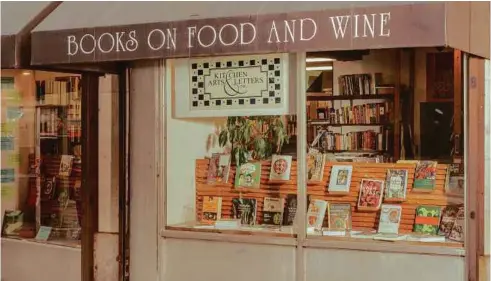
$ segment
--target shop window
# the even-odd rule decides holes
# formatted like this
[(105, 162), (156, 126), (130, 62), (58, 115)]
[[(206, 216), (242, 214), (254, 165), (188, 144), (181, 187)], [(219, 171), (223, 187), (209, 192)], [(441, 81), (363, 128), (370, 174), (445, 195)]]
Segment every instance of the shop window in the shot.
[(45, 242), (76, 246), (80, 242), (82, 213), (80, 192), (81, 188), (81, 136), (81, 91), (80, 77), (76, 75), (38, 71), (2, 70), (2, 89), (1, 93), (2, 103), (1, 128), (2, 158), (1, 174), (2, 208), (2, 237), (29, 239)]
[(166, 60), (169, 85), (166, 95), (165, 133), (166, 137), (165, 157), (166, 161), (166, 197), (167, 229), (225, 233), (243, 233), (259, 235), (266, 233), (289, 237), (294, 234), (294, 221), (297, 208), (297, 192), (296, 115), (288, 111), (289, 103), (287, 55), (278, 55), (223, 57), (203, 59)]
[[(445, 62), (445, 58), (461, 58), (451, 50), (428, 49), (379, 50), (325, 53), (308, 53), (306, 75), (309, 82), (307, 92), (307, 141), (309, 148), (307, 160), (308, 172), (306, 176), (308, 183), (307, 233), (309, 238), (329, 239), (335, 238), (392, 241), (430, 242), (422, 245), (463, 247), (465, 223), (464, 210), (464, 163), (462, 147), (463, 118), (462, 89), (453, 87), (462, 83), (453, 80), (462, 71), (460, 63)], [(443, 93), (425, 93), (425, 89), (434, 89), (435, 81), (425, 79), (425, 73), (430, 77), (444, 77), (446, 85), (451, 85), (449, 90)], [(426, 72), (435, 71), (435, 60), (441, 75)], [(436, 96), (445, 100), (428, 99)], [(444, 52), (435, 57), (434, 52)], [(430, 88), (424, 83), (432, 83)]]

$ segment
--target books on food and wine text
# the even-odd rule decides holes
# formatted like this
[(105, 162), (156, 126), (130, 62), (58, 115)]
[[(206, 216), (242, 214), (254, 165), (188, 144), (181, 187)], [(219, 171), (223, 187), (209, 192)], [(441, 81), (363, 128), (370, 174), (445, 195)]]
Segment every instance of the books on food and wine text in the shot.
[(290, 180), (291, 169), (292, 161), (292, 156), (277, 155), (273, 155), (271, 163), (270, 180), (277, 181), (286, 181)]
[(328, 187), (328, 192), (337, 193), (341, 192), (342, 193), (348, 193), (350, 188), (351, 181), (352, 175), (352, 166), (344, 165), (333, 165), (331, 170), (329, 186)]
[(230, 154), (213, 153), (211, 158), (209, 164), (207, 179), (207, 184), (224, 183), (228, 183), (229, 172), (230, 168), (231, 156)]
[(381, 204), (384, 190), (384, 181), (380, 180), (372, 179), (361, 179), (360, 190), (358, 200), (358, 209), (363, 210), (378, 210)]

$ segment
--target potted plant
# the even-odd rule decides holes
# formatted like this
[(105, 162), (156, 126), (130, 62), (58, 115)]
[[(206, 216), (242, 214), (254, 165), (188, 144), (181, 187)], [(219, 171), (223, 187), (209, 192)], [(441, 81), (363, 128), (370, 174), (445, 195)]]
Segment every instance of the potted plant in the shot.
[(226, 126), (219, 134), (219, 145), (223, 147), (230, 143), (231, 147), (232, 161), (239, 166), (245, 163), (249, 160), (263, 160), (268, 158), (274, 153), (279, 153), (283, 145), (289, 142), (289, 137), (281, 116), (255, 116), (251, 117), (228, 117)]

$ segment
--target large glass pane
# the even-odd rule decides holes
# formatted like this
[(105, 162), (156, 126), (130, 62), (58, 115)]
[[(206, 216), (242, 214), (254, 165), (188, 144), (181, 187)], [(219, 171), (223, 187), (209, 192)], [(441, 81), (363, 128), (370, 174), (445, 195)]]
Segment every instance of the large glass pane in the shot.
[(4, 214), (2, 224), (2, 236), (33, 239), (66, 245), (78, 245), (80, 237), (80, 225), (82, 213), (80, 201), (81, 175), (81, 98), (80, 79), (77, 75), (32, 71), (2, 71), (2, 210)]
[(454, 73), (461, 71), (460, 56), (454, 56), (454, 50), (427, 49), (383, 50), (311, 53), (307, 54), (307, 112), (308, 172), (308, 189), (307, 234), (312, 238), (342, 237), (348, 239), (424, 242), (436, 242), (440, 245), (456, 247), (463, 246), (464, 214), (463, 124), (462, 89), (454, 87)]
[[(170, 90), (166, 95), (166, 175), (167, 229), (194, 230), (213, 232), (238, 232), (257, 233), (272, 232), (279, 236), (292, 236), (297, 203), (296, 115), (265, 114), (285, 105), (288, 98), (287, 76), (287, 56), (260, 56), (226, 57), (197, 60), (183, 60), (169, 61), (165, 68), (172, 76)], [(200, 115), (204, 117), (176, 117), (188, 108), (192, 108), (188, 115)], [(180, 95), (190, 95), (189, 106), (180, 104)], [(193, 106), (202, 107), (202, 111), (192, 111)]]

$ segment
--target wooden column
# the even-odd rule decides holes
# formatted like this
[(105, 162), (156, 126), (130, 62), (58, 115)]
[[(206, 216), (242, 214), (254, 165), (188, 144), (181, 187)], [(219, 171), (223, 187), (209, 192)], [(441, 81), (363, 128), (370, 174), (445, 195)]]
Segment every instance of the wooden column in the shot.
[(463, 111), (462, 99), (463, 99), (462, 74), (462, 52), (459, 50), (454, 50), (454, 56), (453, 61), (454, 67), (453, 76), (454, 82), (453, 86), (454, 102), (454, 134), (458, 140), (454, 141), (455, 156), (462, 156), (462, 151), (461, 151), (463, 139), (462, 133)]
[(400, 114), (400, 104), (401, 70), (401, 64), (402, 50), (397, 50), (396, 55), (396, 63), (395, 80), (394, 103), (394, 130), (393, 128), (394, 136), (393, 140), (394, 142), (393, 146), (394, 148), (394, 161), (399, 160), (400, 154), (400, 125), (401, 121)]
[(484, 97), (485, 93), (484, 60), (476, 57), (471, 57), (468, 61), (468, 74), (466, 78), (467, 98), (466, 129), (467, 133), (466, 154), (466, 212), (466, 225), (467, 229), (466, 234), (466, 263), (468, 278), (469, 281), (475, 281), (479, 280), (478, 259), (484, 252), (484, 163), (484, 128)]
[(81, 236), (82, 268), (82, 281), (94, 281), (94, 236), (97, 231), (98, 225), (98, 113), (99, 109), (98, 96), (99, 75), (92, 73), (84, 73), (82, 76), (82, 164), (82, 186), (81, 190), (82, 204), (82, 232)]

